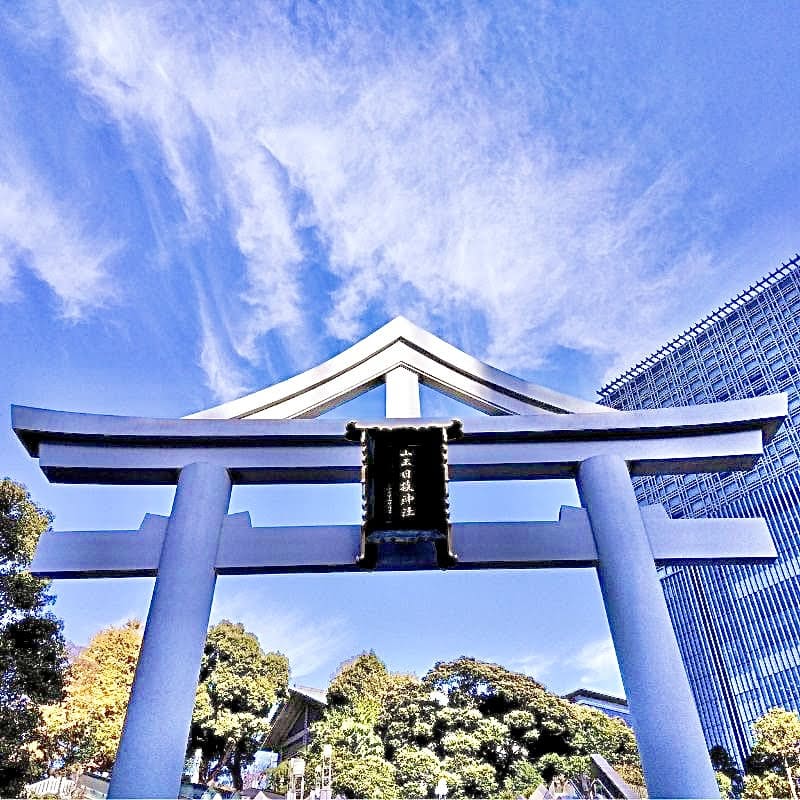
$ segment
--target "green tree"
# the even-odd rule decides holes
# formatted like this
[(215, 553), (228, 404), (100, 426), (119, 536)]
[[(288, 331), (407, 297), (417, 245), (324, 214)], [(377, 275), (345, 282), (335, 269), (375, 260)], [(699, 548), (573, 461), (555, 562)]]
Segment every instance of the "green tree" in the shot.
[(794, 711), (789, 711), (779, 708), (773, 708), (754, 723), (753, 728), (755, 736), (754, 754), (762, 754), (768, 758), (779, 760), (786, 779), (791, 797), (797, 800), (797, 793), (795, 773), (800, 761), (800, 716)]
[(439, 759), (441, 774), (448, 773), (452, 797), (531, 793), (544, 779), (564, 774), (571, 779), (587, 771), (589, 754), (599, 752), (615, 765), (637, 769), (639, 761), (632, 730), (622, 722), (605, 716), (595, 710), (571, 704), (552, 694), (533, 679), (496, 665), (464, 657), (451, 662), (438, 663), (422, 680), (407, 676), (391, 676), (383, 697), (383, 710), (375, 727), (383, 739), (387, 758), (398, 767), (398, 784), (404, 793), (406, 784), (399, 755), (407, 762), (409, 750), (424, 748)]
[(341, 666), (328, 687), (327, 698), (329, 706), (333, 708), (346, 708), (366, 725), (375, 725), (382, 709), (384, 696), (390, 684), (390, 676), (386, 667), (373, 651), (361, 654), (346, 662)]
[(493, 766), (478, 758), (456, 756), (444, 758), (445, 777), (449, 771), (452, 777), (448, 781), (448, 786), (452, 787), (449, 792), (448, 796), (456, 798), (482, 798), (496, 796), (498, 792), (497, 773)]
[(589, 758), (581, 755), (565, 755), (550, 752), (544, 754), (537, 759), (536, 766), (543, 776), (546, 782), (562, 782), (568, 780), (578, 780), (589, 773)]
[[(490, 717), (500, 721), (508, 716), (509, 725), (504, 724), (508, 732), (509, 743), (498, 742), (501, 746), (491, 756), (500, 770), (504, 770), (516, 754), (534, 758), (539, 754), (550, 752), (569, 754), (573, 751), (572, 731), (575, 719), (572, 705), (551, 694), (540, 684), (528, 676), (513, 672), (498, 665), (463, 657), (452, 662), (438, 663), (425, 677), (424, 682), (433, 691), (447, 697), (447, 709), (476, 710), (483, 718)], [(453, 714), (445, 711), (445, 717)], [(524, 714), (513, 714), (520, 711)]]
[(732, 796), (732, 781), (730, 777), (724, 773), (719, 771), (715, 771), (715, 775), (721, 798), (728, 798)]
[(322, 718), (312, 726), (313, 740), (307, 756), (307, 774), (313, 775), (320, 762), (320, 749), (323, 744), (331, 744), (333, 751), (333, 793), (356, 798), (370, 797), (391, 799), (397, 796), (398, 792), (395, 780), (395, 767), (384, 757), (384, 746), (373, 726), (358, 719), (350, 707), (334, 707), (326, 710)]
[(529, 797), (538, 787), (544, 783), (544, 779), (540, 772), (527, 760), (519, 759), (512, 766), (503, 784), (501, 796), (508, 798), (515, 798), (520, 796)]
[(70, 666), (64, 699), (60, 703), (43, 708), (44, 723), (40, 730), (39, 745), (51, 766), (60, 765), (62, 769), (85, 766), (101, 770), (111, 770), (116, 756), (143, 635), (143, 624), (137, 620), (131, 620), (120, 626), (111, 626), (98, 632)]
[(732, 794), (737, 796), (741, 793), (743, 786), (743, 781), (742, 774), (731, 756), (725, 748), (719, 745), (716, 745), (709, 750), (709, 755), (713, 768), (718, 776), (718, 784), (720, 781), (720, 774), (728, 779), (727, 783), (723, 782), (726, 787), (727, 795)]
[(647, 797), (645, 782), (643, 772), (640, 764), (628, 766), (623, 763), (615, 768), (622, 779), (630, 786), (642, 797)]
[(571, 706), (571, 711), (578, 721), (573, 740), (573, 745), (577, 752), (586, 755), (600, 753), (615, 769), (639, 767), (638, 751), (632, 729), (620, 719), (606, 715), (596, 709), (576, 704)]
[(395, 798), (398, 794), (394, 765), (386, 759), (384, 743), (376, 730), (376, 722), (382, 712), (384, 699), (392, 683), (392, 679), (382, 661), (372, 651), (357, 656), (342, 665), (331, 683), (327, 694), (328, 706), (321, 720), (314, 723), (312, 745), (308, 754), (309, 759), (308, 768), (312, 776), (319, 760), (321, 746), (327, 743), (333, 747), (333, 791), (349, 797)]
[(773, 798), (788, 798), (790, 794), (789, 784), (785, 776), (776, 772), (769, 772), (763, 775), (754, 774), (745, 776), (742, 797), (748, 800), (767, 800)]
[(427, 798), (443, 774), (443, 767), (438, 757), (430, 749), (407, 746), (397, 751), (394, 760), (399, 796), (403, 798)]
[[(506, 785), (511, 775), (523, 768), (515, 766), (521, 761), (527, 761), (546, 778), (552, 777), (558, 767), (570, 779), (586, 769), (588, 754), (598, 752), (614, 765), (637, 765), (638, 756), (632, 731), (621, 721), (611, 719), (594, 710), (571, 704), (552, 694), (531, 677), (510, 671), (498, 665), (463, 657), (451, 662), (439, 663), (426, 675), (423, 682), (429, 690), (443, 699), (433, 723), (434, 741), (428, 745), (441, 756), (450, 755), (447, 751), (458, 745), (464, 754), (472, 744), (471, 756), (493, 767), (498, 788)], [(454, 740), (450, 738), (455, 730), (463, 735)], [(538, 763), (546, 755), (549, 761)]]
[(272, 768), (267, 771), (266, 788), (274, 792), (285, 796), (289, 788), (290, 766), (290, 759), (285, 759)]
[(225, 766), (229, 769), (236, 789), (242, 789), (242, 771), (252, 760), (268, 732), (268, 713), (275, 700), (285, 695), (288, 683), (289, 670), (288, 661), (283, 654), (263, 651), (256, 636), (246, 631), (242, 624), (224, 620), (209, 630), (203, 655), (190, 736), (189, 749), (201, 748), (203, 752), (203, 780), (213, 782)]
[(561, 777), (580, 781), (588, 772), (588, 754), (599, 752), (613, 764), (634, 772), (640, 767), (632, 731), (622, 722), (556, 697), (531, 678), (492, 664), (465, 657), (437, 664), (425, 677), (391, 674), (372, 651), (347, 662), (333, 680), (328, 691), (328, 705), (321, 720), (314, 725), (307, 769), (313, 775), (323, 743), (333, 745), (333, 789), (350, 797), (431, 797), (440, 777), (448, 783), (450, 798), (530, 795), (546, 778)]
[(392, 675), (383, 697), (383, 706), (376, 728), (384, 744), (386, 756), (390, 761), (394, 761), (398, 752), (409, 747), (416, 748), (425, 748), (435, 740), (434, 729), (435, 713), (440, 707), (436, 699), (431, 697), (431, 691), (415, 675)]
[(60, 622), (46, 610), (54, 598), (47, 591), (50, 582), (32, 577), (29, 569), (40, 535), (50, 527), (52, 515), (34, 504), (26, 488), (5, 477), (0, 482), (0, 796), (19, 796), (24, 783), (36, 777), (41, 765), (35, 744), (41, 719), (40, 705), (57, 701), (62, 695), (66, 664), (66, 657)]

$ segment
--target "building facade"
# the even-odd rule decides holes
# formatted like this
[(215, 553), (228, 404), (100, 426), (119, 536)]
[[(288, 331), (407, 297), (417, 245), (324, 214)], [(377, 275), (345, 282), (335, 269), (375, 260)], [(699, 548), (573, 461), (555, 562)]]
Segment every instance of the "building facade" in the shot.
[(662, 503), (672, 517), (765, 517), (780, 555), (774, 564), (753, 566), (668, 567), (662, 570), (662, 585), (709, 747), (721, 744), (741, 765), (752, 745), (752, 723), (772, 706), (800, 710), (800, 256), (791, 260), (600, 390), (601, 403), (621, 410), (691, 405), (783, 392), (788, 394), (789, 416), (754, 469), (748, 472), (639, 478), (635, 484), (640, 503)]

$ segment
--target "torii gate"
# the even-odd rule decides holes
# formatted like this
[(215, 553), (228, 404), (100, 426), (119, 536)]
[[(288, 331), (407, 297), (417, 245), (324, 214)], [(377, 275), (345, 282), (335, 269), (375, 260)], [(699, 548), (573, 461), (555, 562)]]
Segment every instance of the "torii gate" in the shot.
[(451, 526), (456, 569), (596, 566), (650, 797), (716, 797), (718, 789), (656, 571), (658, 565), (682, 563), (752, 563), (775, 559), (776, 551), (763, 519), (670, 520), (661, 506), (638, 507), (630, 475), (751, 469), (788, 411), (785, 394), (685, 408), (619, 412), (533, 385), (488, 366), (400, 317), (325, 363), (278, 384), (180, 420), (106, 416), (12, 407), (13, 429), (51, 482), (102, 484), (178, 484), (170, 518), (147, 514), (138, 531), (64, 532), (43, 534), (32, 567), (36, 575), (55, 578), (157, 576), (110, 790), (109, 798), (177, 797), (217, 574), (358, 571), (360, 526), (252, 528), (248, 513), (227, 515), (231, 484), (359, 482), (361, 475), (360, 449), (346, 439), (343, 421), (309, 419), (384, 382), (387, 418), (423, 425), (443, 422), (420, 419), (420, 381), (492, 416), (466, 419), (462, 439), (449, 446), (450, 480), (575, 478), (584, 509), (562, 508), (558, 522), (466, 523)]

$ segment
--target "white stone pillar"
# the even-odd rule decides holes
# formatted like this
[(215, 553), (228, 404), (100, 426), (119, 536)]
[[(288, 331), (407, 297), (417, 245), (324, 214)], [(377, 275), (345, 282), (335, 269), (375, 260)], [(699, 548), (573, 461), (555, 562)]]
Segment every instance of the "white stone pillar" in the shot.
[(206, 637), (216, 578), (215, 563), (220, 533), (230, 500), (231, 480), (225, 467), (206, 463), (194, 463), (182, 468), (161, 553), (158, 571), (120, 744), (109, 788), (108, 798), (176, 798), (179, 791), (202, 654)]
[(696, 708), (674, 634), (650, 547), (625, 461), (617, 456), (599, 455), (588, 459), (580, 465), (577, 478), (578, 490), (589, 517), (598, 554), (598, 576), (616, 653), (632, 716), (649, 795), (655, 798), (711, 798), (719, 795)]
[(387, 373), (385, 377), (386, 395), (386, 418), (413, 418), (421, 416), (421, 411), (418, 374), (405, 367), (399, 366)]

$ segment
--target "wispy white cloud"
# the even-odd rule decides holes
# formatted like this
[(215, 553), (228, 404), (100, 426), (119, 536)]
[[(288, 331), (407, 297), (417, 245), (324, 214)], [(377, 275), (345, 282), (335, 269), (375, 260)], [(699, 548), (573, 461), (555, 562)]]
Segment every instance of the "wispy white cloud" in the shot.
[(579, 671), (579, 682), (582, 687), (608, 692), (617, 695), (624, 695), (613, 643), (610, 637), (588, 643), (581, 647), (575, 656), (574, 665)]
[[(575, 105), (584, 89), (558, 70), (558, 40), (542, 34), (551, 22), (544, 13), (530, 17), (531, 30), (514, 44), (531, 64), (523, 75), (511, 70), (488, 83), (492, 21), (482, 8), (468, 4), (460, 13), (443, 18), (422, 7), (415, 37), (396, 30), (367, 4), (346, 11), (302, 5), (292, 17), (276, 4), (226, 16), (204, 7), (193, 28), (178, 7), (165, 4), (84, 6), (72, 0), (62, 0), (63, 15), (72, 35), (76, 76), (132, 137), (153, 136), (159, 142), (170, 180), (184, 208), (188, 230), (196, 232), (223, 216), (244, 264), (239, 309), (216, 334), (244, 360), (259, 364), (261, 336), (274, 331), (293, 344), (289, 351), (301, 366), (312, 354), (296, 347), (312, 324), (345, 341), (362, 333), (370, 312), (403, 313), (510, 369), (539, 366), (557, 344), (626, 361), (647, 345), (633, 332), (647, 330), (653, 342), (672, 330), (674, 307), (663, 301), (694, 290), (710, 269), (702, 228), (681, 210), (687, 190), (684, 164), (672, 159), (642, 167), (642, 154), (623, 130), (611, 150), (567, 158), (551, 124), (547, 86), (554, 86)], [(219, 384), (215, 349), (205, 336), (201, 358), (210, 385), (219, 393), (232, 389)], [(334, 286), (330, 298), (316, 296), (321, 270), (329, 271)], [(303, 237), (313, 227), (323, 250), (311, 257)], [(481, 341), (462, 342), (464, 329), (482, 330)]]
[[(259, 593), (257, 601), (253, 595), (242, 592), (227, 594), (217, 592), (212, 613), (212, 624), (224, 619), (242, 623), (248, 631), (254, 633), (265, 650), (283, 652), (289, 659), (292, 680), (297, 680), (331, 664), (339, 663), (347, 653), (352, 641), (351, 629), (346, 621), (337, 617), (312, 618), (304, 613), (296, 610), (290, 605), (277, 602), (273, 598), (268, 601)], [(263, 608), (268, 608), (268, 615), (263, 612)]]
[(556, 652), (548, 651), (534, 652), (509, 660), (509, 666), (526, 674), (547, 685), (555, 685), (558, 691), (567, 691), (579, 687), (602, 691), (617, 695), (624, 695), (613, 643), (610, 636), (601, 639), (588, 641), (576, 648), (561, 648)]
[(208, 387), (218, 399), (229, 399), (242, 395), (247, 389), (246, 381), (232, 354), (226, 351), (226, 337), (218, 336), (219, 326), (209, 312), (206, 300), (202, 292), (198, 292), (198, 308), (200, 327), (200, 344), (199, 363), (205, 374)]
[(108, 263), (119, 248), (116, 243), (106, 241), (90, 232), (72, 207), (52, 196), (46, 184), (17, 164), (12, 170), (0, 164), (0, 298), (5, 301), (18, 299), (21, 295), (17, 282), (19, 271), (26, 268), (50, 288), (59, 300), (62, 314), (69, 319), (78, 319), (90, 308), (103, 304), (114, 295)]
[(508, 662), (510, 667), (531, 676), (541, 682), (546, 682), (550, 676), (551, 672), (558, 664), (558, 660), (554, 655), (543, 652), (540, 653), (536, 652), (512, 659)]

